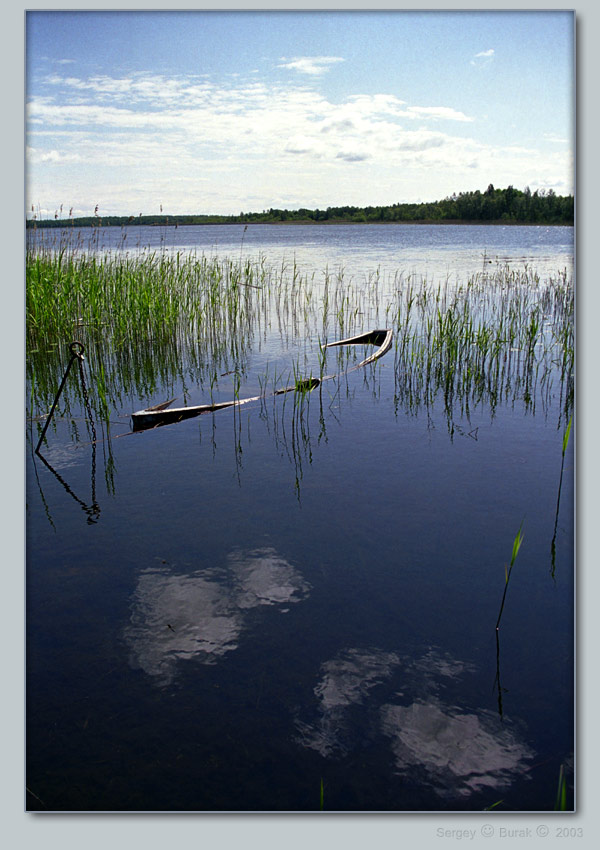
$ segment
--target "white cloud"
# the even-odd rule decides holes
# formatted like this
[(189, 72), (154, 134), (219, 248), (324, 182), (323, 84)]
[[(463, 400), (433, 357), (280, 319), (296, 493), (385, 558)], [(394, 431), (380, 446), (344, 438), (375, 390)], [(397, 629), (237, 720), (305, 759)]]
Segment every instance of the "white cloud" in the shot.
[(467, 116), (463, 113), (448, 107), (408, 107), (406, 111), (409, 115), (416, 117), (448, 120), (466, 122), (472, 122), (473, 118)]
[(172, 213), (203, 212), (227, 213), (289, 205), (289, 198), (297, 199), (297, 206), (385, 203), (425, 196), (432, 200), (459, 190), (494, 185), (569, 184), (572, 164), (567, 151), (541, 156), (538, 150), (495, 147), (464, 134), (472, 119), (460, 111), (444, 106), (410, 105), (393, 94), (355, 95), (336, 103), (312, 87), (229, 80), (226, 85), (216, 85), (205, 78), (137, 74), (130, 77), (49, 77), (43, 96), (32, 97), (27, 109), (29, 122), (28, 191), (35, 202), (53, 209), (61, 203), (68, 207), (101, 198), (105, 214), (151, 213), (157, 197)]
[(336, 159), (340, 159), (349, 162), (362, 162), (371, 158), (371, 155), (367, 152), (356, 151), (350, 150), (341, 150), (335, 155)]
[(404, 115), (403, 107), (406, 101), (401, 100), (394, 95), (382, 94), (375, 95), (356, 95), (352, 96), (348, 99), (348, 103), (356, 110), (364, 114), (373, 114), (377, 113), (400, 116)]
[(547, 134), (543, 134), (543, 138), (547, 141), (555, 143), (568, 144), (568, 139), (562, 136), (555, 134), (551, 134), (545, 133)]
[(296, 135), (288, 140), (285, 146), (285, 151), (294, 154), (310, 154), (318, 156), (322, 156), (326, 149), (324, 145), (314, 138), (309, 137), (305, 135)]
[(29, 163), (40, 163), (38, 164), (48, 163), (59, 164), (57, 163), (78, 162), (82, 160), (81, 156), (76, 153), (63, 153), (55, 149), (45, 151), (41, 151), (31, 147), (27, 147), (26, 152), (27, 159)]
[(281, 63), (278, 67), (297, 71), (301, 73), (316, 76), (326, 73), (332, 65), (345, 61), (340, 57), (318, 56), (316, 57), (297, 57), (290, 59), (282, 56)]
[(495, 54), (494, 49), (489, 49), (487, 50), (478, 52), (471, 61), (471, 65), (477, 65), (488, 64), (493, 61)]

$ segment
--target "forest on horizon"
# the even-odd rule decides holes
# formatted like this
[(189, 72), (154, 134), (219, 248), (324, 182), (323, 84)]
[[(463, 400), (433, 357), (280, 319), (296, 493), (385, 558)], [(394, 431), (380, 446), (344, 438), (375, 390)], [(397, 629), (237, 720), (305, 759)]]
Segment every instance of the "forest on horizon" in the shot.
[(93, 215), (85, 217), (62, 217), (62, 209), (55, 211), (53, 218), (43, 219), (32, 210), (32, 217), (26, 221), (27, 227), (102, 226), (124, 226), (128, 225), (167, 226), (214, 224), (340, 223), (395, 223), (446, 224), (469, 223), (574, 225), (574, 196), (557, 196), (553, 190), (518, 190), (510, 186), (505, 189), (496, 189), (491, 183), (485, 192), (476, 191), (454, 194), (440, 201), (420, 203), (400, 203), (377, 206), (337, 206), (318, 209), (301, 208), (296, 210), (270, 208), (261, 212), (241, 212), (237, 215), (195, 214), (178, 215), (168, 214), (117, 216), (100, 214), (98, 205)]

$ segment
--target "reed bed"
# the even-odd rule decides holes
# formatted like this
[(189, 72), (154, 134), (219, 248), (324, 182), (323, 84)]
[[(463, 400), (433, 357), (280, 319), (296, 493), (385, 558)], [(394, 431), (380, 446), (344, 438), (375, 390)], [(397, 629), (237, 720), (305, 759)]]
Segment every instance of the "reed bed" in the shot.
[(464, 285), (446, 285), (435, 287), (424, 281), (417, 285), (411, 282), (399, 289), (394, 321), (396, 329), (395, 355), (396, 403), (411, 409), (420, 405), (430, 406), (441, 395), (449, 414), (458, 403), (461, 414), (468, 413), (469, 406), (484, 402), (494, 411), (499, 403), (520, 399), (528, 409), (535, 410), (538, 403), (547, 408), (557, 387), (566, 415), (573, 404), (575, 352), (574, 335), (574, 289), (565, 272), (543, 281), (531, 271), (515, 271), (504, 265), (489, 273), (474, 276)]
[[(105, 416), (108, 407), (117, 410), (142, 398), (152, 404), (169, 396), (219, 398), (219, 394), (265, 391), (284, 384), (345, 369), (364, 354), (351, 348), (334, 350), (335, 365), (325, 361), (324, 343), (376, 327), (394, 328), (394, 401), (397, 409), (412, 412), (442, 400), (448, 416), (465, 415), (477, 404), (495, 405), (520, 400), (528, 409), (547, 408), (559, 397), (561, 416), (570, 414), (574, 393), (574, 290), (566, 271), (541, 280), (533, 270), (498, 265), (463, 282), (437, 282), (401, 272), (384, 278), (377, 269), (362, 281), (347, 277), (343, 268), (304, 275), (293, 262), (274, 267), (264, 256), (248, 259), (164, 251), (89, 251), (77, 243), (33, 243), (26, 257), (26, 311), (27, 373), (32, 416), (44, 413), (59, 383), (68, 343), (75, 338), (85, 344), (93, 404)], [(67, 415), (71, 401), (67, 391), (64, 404)], [(369, 368), (374, 377), (382, 364)]]

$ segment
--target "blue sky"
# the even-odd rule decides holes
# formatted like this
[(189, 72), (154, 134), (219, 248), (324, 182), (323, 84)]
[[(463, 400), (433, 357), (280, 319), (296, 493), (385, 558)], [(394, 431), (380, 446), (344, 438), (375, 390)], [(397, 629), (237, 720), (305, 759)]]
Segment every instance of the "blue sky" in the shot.
[(456, 192), (512, 185), (566, 194), (574, 191), (574, 80), (573, 15), (568, 12), (147, 12), (32, 12), (27, 14), (27, 210), (43, 216), (91, 215), (98, 204), (99, 215), (234, 213), (278, 207), (322, 207), (345, 204), (370, 205), (436, 200)]

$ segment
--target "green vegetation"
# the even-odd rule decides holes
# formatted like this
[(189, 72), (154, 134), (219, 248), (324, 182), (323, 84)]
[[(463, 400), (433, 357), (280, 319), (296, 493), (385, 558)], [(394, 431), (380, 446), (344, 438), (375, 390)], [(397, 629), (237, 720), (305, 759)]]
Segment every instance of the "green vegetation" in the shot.
[(556, 512), (555, 517), (554, 532), (551, 544), (551, 574), (553, 578), (555, 577), (556, 565), (556, 540), (558, 528), (558, 522), (560, 506), (560, 501), (563, 478), (564, 471), (565, 457), (569, 442), (572, 425), (572, 415), (565, 429), (562, 442), (562, 454), (560, 476), (558, 490)]
[(498, 631), (504, 607), (509, 582), (513, 567), (523, 541), (522, 526), (521, 526), (514, 540), (513, 545), (510, 565), (507, 569), (505, 565), (505, 584), (504, 591), (496, 625), (496, 631)]
[(445, 284), (436, 286), (426, 281), (398, 276), (396, 298), (388, 310), (388, 320), (395, 329), (395, 406), (409, 412), (432, 407), (437, 397), (442, 396), (451, 434), (456, 416), (468, 419), (473, 408), (484, 403), (494, 413), (498, 404), (519, 399), (533, 413), (539, 404), (546, 411), (558, 382), (565, 418), (570, 415), (574, 393), (574, 293), (572, 283), (564, 272), (543, 280), (527, 269), (521, 271), (498, 265), (493, 270), (474, 275), (463, 285)]
[[(31, 447), (36, 445), (67, 364), (69, 343), (77, 338), (85, 347), (85, 361), (92, 417), (74, 370), (60, 399), (61, 414), (77, 442), (87, 427), (92, 447), (91, 499), (85, 503), (68, 490), (94, 523), (99, 511), (95, 496), (95, 433), (88, 423), (99, 422), (103, 431), (97, 447), (109, 491), (115, 485), (110, 436), (111, 420), (122, 415), (125, 428), (130, 411), (175, 395), (180, 403), (218, 400), (220, 382), (225, 399), (262, 395), (260, 412), (282, 453), (286, 451), (295, 469), (295, 485), (299, 500), (304, 458), (311, 462), (310, 422), (307, 412), (313, 387), (312, 405), (338, 402), (350, 382), (344, 377), (322, 384), (323, 375), (340, 372), (366, 356), (357, 348), (326, 349), (327, 343), (375, 328), (392, 328), (394, 335), (393, 349), (385, 358), (361, 370), (361, 379), (376, 395), (382, 375), (389, 375), (378, 403), (393, 405), (397, 414), (445, 415), (451, 438), (478, 408), (492, 415), (503, 403), (529, 415), (541, 407), (541, 416), (558, 411), (563, 465), (571, 434), (574, 391), (574, 283), (565, 270), (540, 277), (535, 270), (484, 261), (481, 271), (462, 280), (429, 281), (426, 276), (401, 270), (385, 276), (378, 271), (357, 280), (340, 269), (306, 276), (294, 264), (274, 266), (265, 258), (217, 257), (194, 253), (141, 250), (135, 253), (87, 251), (76, 234), (53, 233), (39, 239), (26, 255), (26, 325), (28, 397)], [(511, 575), (524, 538), (521, 527), (514, 540), (496, 625), (498, 708), (502, 717), (499, 630)], [(242, 417), (233, 409), (234, 444), (238, 474), (242, 456)], [(567, 793), (565, 771), (561, 766), (555, 808), (566, 811)], [(275, 398), (273, 390), (293, 383), (298, 391)], [(320, 779), (318, 807), (324, 811), (324, 779)], [(336, 369), (326, 362), (327, 356), (337, 358)]]
[(496, 189), (490, 184), (485, 192), (478, 191), (455, 194), (442, 200), (429, 203), (398, 203), (390, 205), (360, 207), (354, 206), (340, 206), (323, 209), (271, 209), (260, 212), (241, 212), (237, 215), (169, 215), (105, 216), (96, 215), (85, 217), (64, 219), (57, 209), (54, 218), (43, 220), (32, 211), (32, 218), (27, 221), (27, 227), (63, 227), (67, 224), (80, 227), (145, 225), (166, 226), (215, 224), (372, 223), (480, 223), (574, 225), (574, 198), (570, 196), (558, 196), (551, 190), (540, 190), (532, 193), (528, 187), (523, 191), (512, 188)]
[[(179, 406), (261, 397), (259, 414), (295, 468), (298, 499), (304, 461), (312, 461), (308, 409), (312, 392), (319, 407), (320, 439), (325, 435), (323, 409), (338, 406), (342, 395), (354, 392), (345, 372), (372, 351), (356, 346), (326, 348), (328, 343), (376, 328), (391, 328), (394, 346), (386, 357), (359, 370), (363, 386), (380, 398), (382, 375), (388, 374), (386, 395), (397, 416), (426, 416), (428, 422), (443, 414), (451, 440), (457, 434), (477, 440), (477, 427), (467, 426), (479, 408), (495, 415), (497, 405), (517, 405), (529, 414), (556, 415), (567, 445), (574, 399), (574, 286), (566, 271), (540, 279), (534, 271), (485, 262), (482, 271), (463, 281), (433, 282), (416, 273), (383, 275), (378, 270), (360, 279), (348, 277), (342, 268), (305, 276), (294, 264), (274, 266), (261, 255), (252, 260), (191, 253), (141, 250), (134, 253), (86, 251), (76, 233), (68, 240), (62, 231), (55, 239), (38, 239), (26, 256), (26, 371), (30, 446), (36, 447), (50, 418), (47, 441), (50, 445), (60, 417), (76, 443), (86, 428), (94, 448), (93, 422), (98, 426), (107, 489), (112, 492), (114, 473), (110, 433), (115, 420), (126, 426), (133, 411), (172, 399)], [(84, 344), (87, 395), (74, 373), (66, 381), (55, 416), (48, 417), (69, 360), (69, 343), (76, 340)], [(236, 462), (241, 462), (241, 418), (233, 409)], [(94, 490), (89, 501), (78, 500), (92, 522), (96, 519)], [(552, 539), (552, 570), (554, 575), (555, 543)], [(340, 376), (321, 384), (324, 375)], [(278, 394), (292, 385), (297, 392)]]
[[(383, 276), (377, 271), (362, 281), (347, 277), (342, 269), (304, 276), (295, 265), (274, 267), (263, 256), (255, 259), (209, 257), (203, 254), (140, 251), (133, 254), (84, 251), (75, 235), (71, 244), (61, 237), (53, 246), (46, 239), (28, 252), (26, 262), (27, 380), (32, 417), (47, 415), (65, 369), (70, 341), (84, 343), (91, 401), (99, 420), (107, 422), (114, 413), (175, 398), (183, 405), (269, 394), (291, 384), (308, 393), (326, 373), (338, 374), (366, 356), (359, 348), (325, 349), (327, 342), (382, 327), (394, 329), (393, 355), (362, 370), (364, 380), (376, 387), (380, 368), (393, 368), (393, 401), (396, 413), (429, 413), (441, 400), (451, 437), (479, 404), (494, 412), (498, 404), (519, 402), (531, 413), (540, 405), (544, 415), (557, 400), (566, 423), (571, 415), (574, 395), (574, 294), (572, 280), (563, 272), (541, 279), (533, 271), (486, 263), (482, 271), (465, 281), (435, 283), (413, 273)], [(70, 416), (71, 404), (82, 402), (75, 386), (69, 385), (61, 400), (63, 415)], [(335, 356), (335, 366), (325, 361)]]
[(562, 763), (559, 770), (559, 776), (557, 793), (554, 808), (555, 811), (566, 811), (567, 807), (566, 803), (567, 787), (565, 771), (565, 767)]

